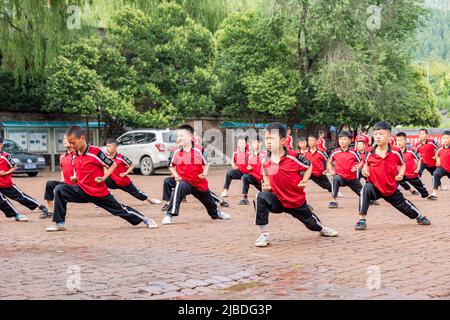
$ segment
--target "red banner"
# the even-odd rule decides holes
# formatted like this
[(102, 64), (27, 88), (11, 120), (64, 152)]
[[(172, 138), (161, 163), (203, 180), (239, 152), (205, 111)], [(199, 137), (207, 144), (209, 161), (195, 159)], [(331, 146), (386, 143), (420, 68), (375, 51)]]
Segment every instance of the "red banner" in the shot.
[[(407, 143), (408, 141), (413, 148), (419, 141), (419, 135), (408, 135), (407, 138)], [(437, 145), (441, 145), (441, 141), (442, 135), (437, 135), (429, 134), (428, 137), (429, 139), (433, 139), (434, 140), (439, 144)]]

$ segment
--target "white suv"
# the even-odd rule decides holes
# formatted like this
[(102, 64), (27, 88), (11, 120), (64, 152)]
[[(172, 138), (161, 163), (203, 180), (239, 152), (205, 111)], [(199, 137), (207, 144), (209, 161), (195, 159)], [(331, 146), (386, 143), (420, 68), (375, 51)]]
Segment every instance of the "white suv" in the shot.
[(144, 176), (148, 176), (154, 174), (155, 170), (159, 168), (164, 168), (168, 167), (168, 159), (172, 149), (176, 146), (176, 132), (168, 129), (164, 130), (152, 129), (140, 130), (130, 131), (124, 134), (117, 139), (119, 145), (118, 152), (125, 155), (127, 157), (132, 161)]

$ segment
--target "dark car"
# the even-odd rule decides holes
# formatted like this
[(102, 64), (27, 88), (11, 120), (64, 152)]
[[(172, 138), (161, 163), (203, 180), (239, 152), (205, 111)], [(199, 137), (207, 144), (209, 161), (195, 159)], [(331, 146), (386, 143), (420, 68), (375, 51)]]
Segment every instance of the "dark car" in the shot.
[(17, 171), (14, 173), (25, 173), (29, 175), (27, 176), (33, 177), (37, 176), (39, 172), (45, 171), (46, 165), (45, 158), (40, 155), (29, 153), (25, 151), (13, 141), (5, 139), (3, 147), (3, 151), (10, 154), (17, 166)]

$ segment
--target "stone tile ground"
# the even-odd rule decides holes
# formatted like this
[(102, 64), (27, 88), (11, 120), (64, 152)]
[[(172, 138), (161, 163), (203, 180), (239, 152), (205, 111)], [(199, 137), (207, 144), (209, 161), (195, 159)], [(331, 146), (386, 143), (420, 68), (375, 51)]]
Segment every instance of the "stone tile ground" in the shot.
[[(254, 226), (254, 208), (238, 206), (241, 182), (233, 181), (230, 199), (231, 207), (225, 210), (233, 216), (230, 221), (211, 221), (200, 205), (191, 197), (183, 205), (180, 217), (176, 218), (176, 224), (151, 230), (141, 227), (131, 227), (121, 220), (91, 205), (70, 204), (67, 224), (68, 232), (48, 235), (44, 229), (50, 222), (37, 219), (39, 213), (31, 213), (17, 203), (17, 208), (29, 215), (30, 222), (19, 224), (0, 216), (0, 299), (256, 299), (450, 299), (450, 256), (448, 252), (450, 228), (450, 192), (442, 192), (438, 202), (432, 202), (408, 195), (432, 220), (432, 226), (423, 227), (408, 219), (385, 203), (370, 209), (367, 232), (359, 232), (352, 230), (357, 218), (357, 199), (350, 190), (343, 188), (344, 197), (340, 201), (342, 208), (333, 211), (327, 208), (329, 199), (327, 193), (311, 183), (308, 187), (308, 198), (323, 222), (341, 232), (338, 238), (322, 238), (308, 230), (288, 215), (271, 216), (272, 247), (259, 249), (252, 246), (259, 230)], [(48, 173), (36, 178), (16, 177), (16, 184), (29, 194), (42, 199), (46, 179), (56, 179), (56, 174)], [(164, 173), (151, 177), (133, 176), (137, 185), (152, 196), (160, 198)], [(160, 207), (146, 205), (119, 191), (114, 191), (117, 197), (160, 223), (162, 218)], [(209, 177), (212, 191), (221, 192), (225, 169), (212, 169)], [(374, 277), (372, 271), (379, 271), (380, 289), (371, 290)], [(80, 275), (79, 290), (71, 289), (77, 287), (77, 274)], [(431, 178), (427, 175), (424, 180), (430, 185)]]

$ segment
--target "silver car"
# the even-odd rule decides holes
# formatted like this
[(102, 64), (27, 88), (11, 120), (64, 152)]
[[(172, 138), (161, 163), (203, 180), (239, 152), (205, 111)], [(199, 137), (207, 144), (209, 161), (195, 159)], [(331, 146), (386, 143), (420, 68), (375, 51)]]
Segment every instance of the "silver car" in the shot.
[(130, 131), (124, 134), (117, 139), (119, 146), (117, 151), (130, 159), (145, 177), (154, 174), (156, 169), (168, 167), (168, 159), (171, 152), (176, 145), (176, 132), (168, 129), (164, 130), (152, 129), (145, 129), (141, 130)]

